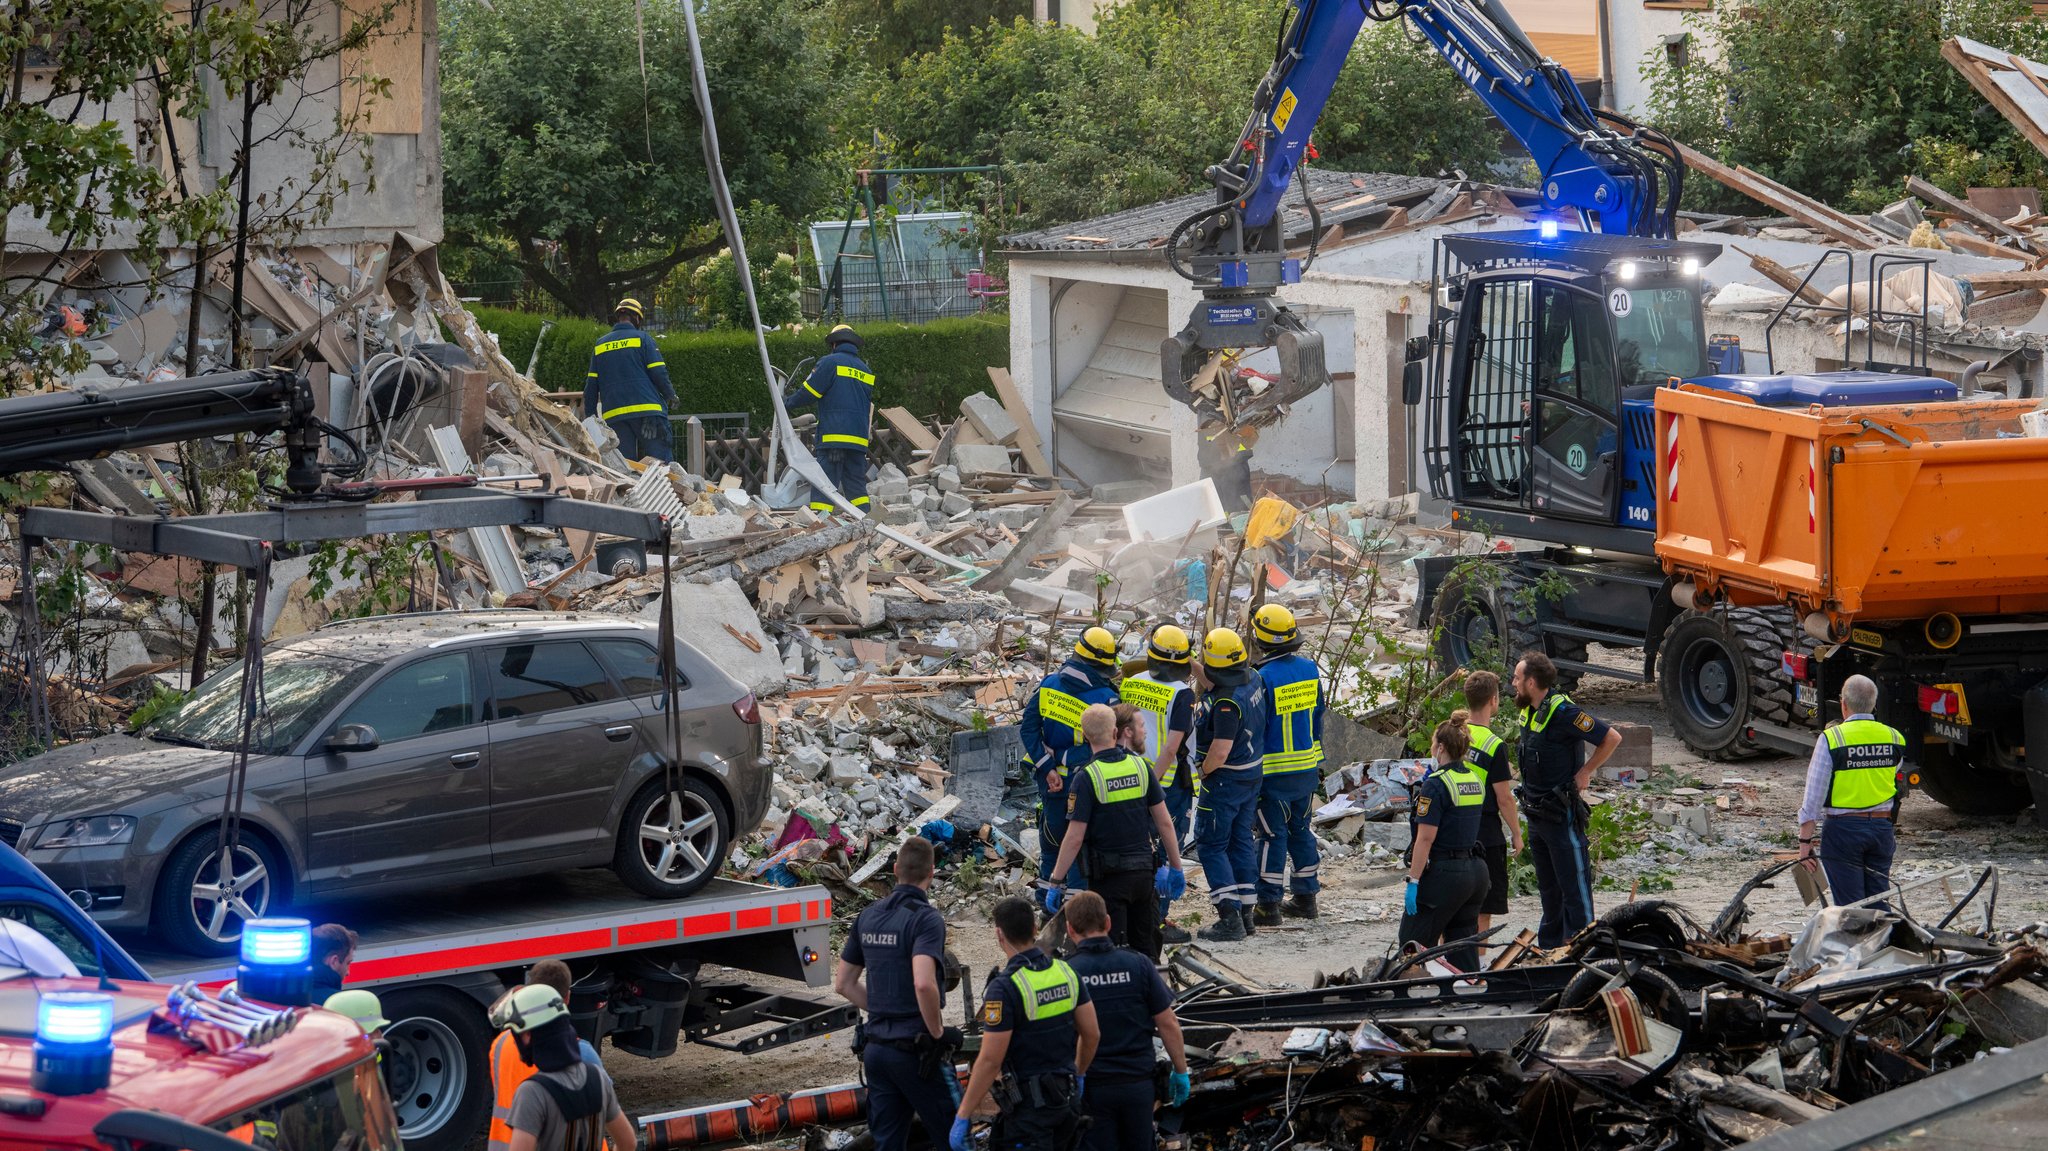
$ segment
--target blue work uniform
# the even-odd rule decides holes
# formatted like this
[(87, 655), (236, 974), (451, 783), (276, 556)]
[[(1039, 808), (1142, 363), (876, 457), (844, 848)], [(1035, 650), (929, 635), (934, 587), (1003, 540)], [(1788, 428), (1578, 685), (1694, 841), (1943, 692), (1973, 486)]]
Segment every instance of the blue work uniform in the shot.
[(984, 1034), (1011, 1032), (995, 1100), (1001, 1112), (993, 1127), (990, 1148), (1005, 1151), (1064, 1151), (1071, 1141), (1081, 1116), (1076, 1063), (1077, 1031), (1074, 1012), (1082, 1005), (1092, 1003), (1092, 995), (1071, 967), (1032, 946), (1012, 958), (986, 985), (980, 1019)]
[[(855, 508), (867, 509), (866, 481), (875, 377), (868, 365), (850, 345), (841, 343), (818, 361), (808, 376), (790, 388), (783, 401), (791, 409), (816, 404), (819, 418), (817, 458), (828, 479)], [(836, 508), (814, 487), (809, 504), (813, 510), (829, 512)]]
[[(1039, 804), (1039, 876), (1049, 881), (1067, 823), (1067, 796), (1048, 790), (1048, 780), (1056, 776), (1067, 786), (1071, 769), (1087, 763), (1092, 755), (1079, 730), (1082, 713), (1091, 704), (1114, 705), (1118, 692), (1107, 671), (1078, 658), (1071, 658), (1057, 671), (1044, 679), (1024, 709), (1020, 729), (1026, 767), (1037, 785)], [(1057, 880), (1071, 887), (1085, 886), (1072, 875)]]
[[(1417, 892), (1417, 912), (1403, 915), (1398, 936), (1400, 943), (1415, 943), (1426, 950), (1444, 942), (1466, 939), (1477, 933), (1477, 921), (1489, 884), (1485, 864), (1476, 854), (1487, 782), (1472, 765), (1464, 761), (1439, 768), (1426, 777), (1416, 794), (1413, 823), (1438, 829)], [(1465, 972), (1479, 969), (1476, 946), (1467, 946), (1445, 955), (1449, 962)]]
[(1107, 904), (1111, 936), (1152, 960), (1160, 955), (1159, 917), (1154, 872), (1156, 830), (1152, 812), (1165, 801), (1149, 760), (1114, 746), (1068, 777), (1068, 825), (1081, 824), (1086, 828), (1081, 855), (1090, 887)]
[(930, 1036), (918, 1005), (913, 978), (913, 958), (923, 954), (943, 970), (946, 929), (943, 918), (920, 887), (899, 883), (890, 894), (862, 911), (849, 932), (840, 960), (864, 969), (868, 995), (865, 1048), (862, 1057), (868, 1091), (868, 1123), (879, 1151), (900, 1151), (907, 1146), (913, 1121), (921, 1120), (933, 1147), (944, 1147), (958, 1103), (958, 1082), (949, 1064), (933, 1077), (920, 1076), (918, 1038)]
[[(1261, 864), (1256, 893), (1259, 904), (1278, 904), (1287, 890), (1310, 896), (1319, 892), (1319, 850), (1310, 825), (1315, 796), (1321, 781), (1322, 747), (1327, 698), (1316, 662), (1293, 651), (1272, 657), (1259, 665), (1258, 674), (1265, 687), (1268, 710), (1264, 739), (1263, 774), (1255, 835), (1261, 845)], [(1291, 858), (1293, 878), (1283, 888)]]
[(622, 455), (630, 461), (651, 457), (666, 463), (673, 460), (673, 432), (667, 415), (676, 400), (661, 350), (653, 337), (629, 321), (620, 321), (602, 336), (592, 351), (583, 398), (584, 416), (599, 415), (618, 437)]
[(1132, 949), (1117, 947), (1105, 936), (1082, 940), (1070, 963), (1094, 1001), (1101, 1038), (1087, 1074), (1082, 1110), (1092, 1120), (1082, 1145), (1091, 1151), (1122, 1151), (1153, 1146), (1156, 1138), (1153, 1114), (1156, 1100), (1155, 1017), (1172, 1007), (1172, 994), (1160, 975), (1156, 963)]
[(1268, 708), (1262, 679), (1247, 668), (1209, 670), (1215, 689), (1205, 701), (1197, 720), (1198, 756), (1205, 757), (1209, 744), (1226, 739), (1232, 743), (1223, 765), (1203, 779), (1199, 807), (1199, 854), (1212, 903), (1221, 915), (1228, 910), (1241, 913), (1255, 903), (1258, 854), (1253, 832), (1261, 784), (1261, 760)]
[(1586, 830), (1588, 814), (1576, 791), (1575, 778), (1583, 764), (1585, 746), (1603, 743), (1610, 726), (1577, 707), (1562, 693), (1550, 693), (1533, 708), (1521, 709), (1522, 732), (1517, 755), (1522, 776), (1521, 809), (1528, 822), (1528, 839), (1538, 882), (1542, 911), (1538, 929), (1538, 945), (1546, 949), (1560, 946), (1593, 921), (1591, 862)]
[[(1146, 758), (1154, 764), (1171, 824), (1179, 843), (1185, 845), (1197, 788), (1194, 752), (1195, 689), (1187, 679), (1163, 679), (1149, 670), (1124, 677), (1119, 689), (1122, 700), (1140, 709), (1146, 720)], [(1166, 734), (1180, 732), (1182, 739), (1173, 761), (1161, 765), (1160, 758)], [(1159, 898), (1161, 923), (1169, 917), (1170, 899)], [(1162, 847), (1155, 865), (1163, 865), (1168, 861)]]

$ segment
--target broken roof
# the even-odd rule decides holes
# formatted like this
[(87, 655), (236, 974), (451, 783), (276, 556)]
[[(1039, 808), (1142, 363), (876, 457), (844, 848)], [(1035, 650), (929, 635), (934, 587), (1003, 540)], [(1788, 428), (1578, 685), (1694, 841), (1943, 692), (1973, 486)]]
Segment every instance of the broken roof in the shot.
[[(1172, 230), (1204, 206), (1216, 202), (1213, 189), (1073, 223), (1001, 237), (1002, 246), (1011, 253), (1058, 252), (1162, 251)], [(1443, 188), (1445, 182), (1434, 178), (1380, 173), (1353, 173), (1304, 167), (1302, 172), (1325, 229), (1368, 223), (1375, 225), (1398, 209), (1418, 204)], [(1290, 190), (1283, 219), (1289, 245), (1306, 242), (1312, 225), (1307, 213), (1299, 210), (1299, 191)]]

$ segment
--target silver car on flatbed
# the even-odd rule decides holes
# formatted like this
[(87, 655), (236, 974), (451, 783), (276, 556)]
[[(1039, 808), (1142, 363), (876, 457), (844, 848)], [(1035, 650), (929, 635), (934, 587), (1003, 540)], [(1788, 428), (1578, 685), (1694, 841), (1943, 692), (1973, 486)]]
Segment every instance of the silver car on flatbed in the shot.
[(336, 623), (267, 648), (238, 852), (226, 877), (219, 873), (218, 830), (240, 728), (241, 667), (211, 676), (188, 701), (141, 732), (79, 742), (0, 770), (0, 840), (15, 845), (107, 928), (150, 930), (170, 946), (199, 954), (232, 951), (243, 921), (305, 901), (604, 865), (637, 892), (660, 899), (688, 896), (716, 876), (735, 834), (755, 828), (768, 806), (772, 774), (763, 757), (754, 696), (688, 644), (678, 644), (682, 746), (679, 801), (667, 796), (665, 704), (653, 624), (614, 616), (507, 610), (386, 616)]

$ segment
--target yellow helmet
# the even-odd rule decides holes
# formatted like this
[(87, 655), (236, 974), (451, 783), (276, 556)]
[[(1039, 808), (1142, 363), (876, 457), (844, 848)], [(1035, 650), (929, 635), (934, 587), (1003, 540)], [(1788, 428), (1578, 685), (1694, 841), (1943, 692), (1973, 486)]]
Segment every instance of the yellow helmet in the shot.
[(1233, 668), (1243, 664), (1247, 658), (1246, 648), (1239, 634), (1230, 628), (1216, 628), (1208, 632), (1203, 647), (1203, 662), (1207, 667), (1222, 669)]
[(1288, 644), (1296, 641), (1299, 635), (1294, 614), (1284, 606), (1269, 603), (1260, 607), (1253, 617), (1253, 628), (1255, 636), (1260, 642), (1270, 645)]
[(1077, 641), (1074, 650), (1075, 655), (1099, 666), (1115, 668), (1119, 663), (1117, 643), (1111, 633), (1101, 626), (1091, 626), (1083, 632)]
[(1165, 663), (1187, 664), (1191, 657), (1191, 643), (1186, 632), (1175, 624), (1162, 624), (1154, 630), (1148, 643), (1147, 658)]
[(645, 316), (644, 308), (636, 298), (627, 297), (621, 299), (614, 309), (614, 313), (630, 313), (644, 320)]
[(496, 1029), (523, 1033), (569, 1015), (558, 992), (545, 985), (525, 984), (514, 988), (494, 1003), (487, 1012), (488, 1021)]

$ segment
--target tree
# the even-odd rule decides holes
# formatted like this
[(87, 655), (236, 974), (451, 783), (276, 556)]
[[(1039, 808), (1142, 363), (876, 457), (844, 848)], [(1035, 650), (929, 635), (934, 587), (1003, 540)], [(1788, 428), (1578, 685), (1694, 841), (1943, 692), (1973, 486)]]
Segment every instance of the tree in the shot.
[(949, 31), (965, 32), (993, 24), (1005, 24), (1031, 15), (1031, 0), (833, 0), (829, 6), (834, 34), (844, 46), (880, 61), (900, 61), (938, 48)]
[[(453, 234), (502, 247), (532, 280), (576, 314), (603, 316), (619, 296), (649, 289), (682, 262), (719, 251), (694, 105), (681, 15), (672, 5), (650, 4), (644, 9), (646, 74), (643, 86), (633, 0), (495, 0), (490, 9), (466, 1), (441, 4), (445, 202)], [(773, 204), (786, 220), (801, 220), (828, 198), (838, 181), (826, 119), (832, 83), (821, 9), (784, 0), (721, 0), (704, 11), (700, 24), (726, 168), (736, 202)]]
[[(1670, 134), (1727, 162), (1744, 165), (1812, 196), (1856, 210), (1873, 210), (1902, 196), (1905, 176), (1918, 173), (1961, 193), (1970, 181), (2041, 182), (2048, 171), (2042, 156), (1984, 104), (1939, 53), (1950, 36), (1970, 36), (2022, 54), (2037, 54), (2048, 37), (2022, 0), (1722, 0), (1712, 11), (1694, 19), (1692, 33), (1709, 51), (1694, 50), (1686, 63), (1670, 63), (1661, 49), (1645, 59), (1654, 122)], [(1688, 181), (1687, 206), (1740, 211), (1752, 207), (1746, 199), (1705, 179)]]
[[(994, 163), (1001, 166), (1013, 227), (1031, 227), (1116, 211), (1199, 189), (1203, 168), (1226, 157), (1250, 111), (1255, 86), (1269, 67), (1283, 9), (1263, 0), (1131, 0), (1104, 13), (1096, 36), (1022, 21), (949, 36), (937, 50), (906, 62), (872, 99), (872, 113), (898, 159), (920, 164)], [(1490, 115), (1430, 49), (1408, 42), (1397, 24), (1369, 26), (1353, 50), (1314, 136), (1325, 164), (1362, 170), (1417, 171), (1483, 167), (1500, 155), (1499, 134)]]

